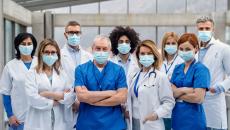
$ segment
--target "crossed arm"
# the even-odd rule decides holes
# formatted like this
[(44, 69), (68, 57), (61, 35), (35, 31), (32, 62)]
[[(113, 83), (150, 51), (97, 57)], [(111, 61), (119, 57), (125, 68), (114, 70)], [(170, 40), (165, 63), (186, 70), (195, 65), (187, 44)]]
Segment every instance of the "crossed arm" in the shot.
[(121, 88), (117, 90), (98, 91), (88, 91), (88, 89), (84, 86), (78, 86), (75, 88), (76, 94), (77, 92), (77, 97), (80, 102), (84, 102), (95, 106), (115, 106), (126, 102), (127, 96), (127, 89), (125, 88)]
[(173, 92), (174, 98), (183, 100), (187, 102), (194, 103), (199, 103), (199, 104), (203, 102), (205, 95), (206, 90), (203, 88), (190, 88), (186, 87), (178, 88), (174, 85), (172, 85)]
[(63, 100), (64, 98), (64, 93), (70, 92), (70, 89), (66, 89), (66, 90), (63, 91), (65, 92), (58, 92), (44, 91), (39, 93), (39, 96), (40, 94), (43, 98), (44, 97), (55, 100), (56, 101)]

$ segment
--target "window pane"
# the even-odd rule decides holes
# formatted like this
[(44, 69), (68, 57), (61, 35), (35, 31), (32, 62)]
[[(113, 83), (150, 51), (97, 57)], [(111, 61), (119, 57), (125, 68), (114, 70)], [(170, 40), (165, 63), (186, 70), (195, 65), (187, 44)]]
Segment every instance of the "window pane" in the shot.
[(157, 13), (185, 13), (185, 12), (186, 8), (185, 10), (186, 1), (184, 0), (158, 0), (158, 4)]
[(82, 27), (82, 31), (81, 44), (82, 47), (89, 51), (91, 51), (91, 47), (94, 39), (97, 34), (98, 36), (98, 27)]
[(215, 10), (215, 0), (187, 0), (187, 12), (190, 13), (207, 13), (214, 12)]
[(61, 49), (66, 42), (67, 44), (67, 42), (64, 35), (64, 30), (65, 32), (64, 27), (54, 27), (54, 38), (55, 40), (58, 44)]
[(115, 27), (100, 27), (100, 34), (103, 34), (109, 36), (112, 31)]
[(177, 33), (178, 36), (181, 36), (185, 31), (185, 27), (181, 26), (176, 26), (178, 27), (158, 27), (158, 44), (159, 46), (158, 47), (162, 46), (161, 45), (162, 39), (165, 33), (168, 32), (173, 32)]
[(154, 27), (148, 26), (150, 27), (139, 27), (135, 26), (137, 27), (133, 27), (137, 33), (139, 33), (140, 40), (147, 40), (145, 39), (154, 40), (152, 41), (156, 42), (156, 28)]
[(111, 14), (115, 14), (113, 13), (118, 14), (126, 14), (127, 12), (127, 0), (111, 0), (109, 1), (101, 2), (100, 5), (100, 13)]
[(87, 13), (94, 14), (99, 12), (99, 3), (91, 3), (93, 4), (88, 4), (80, 5), (72, 6), (71, 8), (71, 12), (73, 13), (77, 13), (80, 14), (78, 13), (82, 14)]
[(6, 19), (4, 24), (5, 26), (4, 30), (5, 34), (4, 33), (5, 39), (4, 37), (5, 43), (4, 41), (5, 45), (5, 50), (4, 48), (5, 52), (5, 63), (6, 63), (12, 59), (14, 55), (13, 40), (14, 36), (12, 35), (14, 35), (13, 32), (13, 22), (7, 20)]
[(133, 14), (140, 13), (156, 13), (156, 0), (129, 0), (129, 13), (132, 13), (130, 14), (135, 13)]
[(197, 36), (197, 30), (196, 26), (187, 26), (187, 32), (191, 33), (195, 33)]
[(228, 3), (227, 0), (216, 0), (216, 12), (222, 12), (227, 11), (227, 7)]

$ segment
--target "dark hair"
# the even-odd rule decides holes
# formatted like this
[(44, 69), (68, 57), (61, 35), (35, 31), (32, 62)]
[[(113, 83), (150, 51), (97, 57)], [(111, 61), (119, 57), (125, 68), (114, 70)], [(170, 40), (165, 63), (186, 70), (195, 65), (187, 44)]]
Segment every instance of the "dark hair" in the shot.
[(134, 52), (136, 47), (140, 41), (139, 39), (139, 35), (140, 34), (136, 33), (136, 31), (128, 26), (124, 28), (125, 27), (120, 26), (116, 26), (114, 30), (111, 32), (109, 37), (111, 41), (112, 45), (112, 51), (114, 55), (117, 55), (119, 52), (117, 48), (118, 46), (118, 41), (120, 37), (125, 35), (126, 36), (129, 38), (130, 42), (130, 44), (131, 48), (130, 53), (133, 53)]
[(37, 46), (37, 41), (33, 35), (29, 33), (20, 33), (15, 37), (14, 41), (14, 45), (16, 50), (16, 58), (19, 59), (21, 58), (21, 54), (19, 50), (19, 46), (23, 40), (28, 39), (26, 38), (30, 38), (32, 40), (33, 48), (31, 55), (31, 57), (33, 57), (35, 53)]
[(199, 49), (199, 44), (197, 36), (193, 33), (186, 33), (184, 34), (179, 38), (178, 43), (178, 47), (182, 44), (188, 41), (193, 47)]
[(66, 32), (68, 27), (71, 26), (80, 26), (80, 24), (78, 22), (74, 21), (70, 21), (66, 24), (65, 28), (65, 32)]

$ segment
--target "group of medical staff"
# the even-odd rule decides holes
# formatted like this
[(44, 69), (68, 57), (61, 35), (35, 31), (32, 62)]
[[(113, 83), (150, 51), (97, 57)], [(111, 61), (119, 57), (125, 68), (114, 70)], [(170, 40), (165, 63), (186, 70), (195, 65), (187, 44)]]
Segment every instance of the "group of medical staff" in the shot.
[(214, 38), (214, 21), (209, 17), (203, 16), (196, 20), (197, 34), (191, 33), (187, 33), (183, 34), (179, 37), (175, 32), (166, 32), (163, 37), (160, 50), (154, 41), (150, 40), (146, 40), (140, 41), (139, 35), (133, 28), (118, 26), (113, 29), (109, 36), (101, 35), (96, 36), (92, 43), (92, 53), (85, 51), (81, 46), (81, 37), (82, 33), (80, 24), (75, 21), (70, 21), (65, 27), (64, 36), (67, 42), (61, 50), (56, 41), (51, 39), (45, 39), (38, 44), (35, 37), (29, 33), (19, 33), (14, 40), (14, 45), (16, 54), (14, 59), (8, 62), (3, 69), (0, 81), (0, 92), (3, 97), (3, 104), (8, 118), (9, 130), (227, 130), (227, 118), (225, 93), (230, 87), (230, 46)]

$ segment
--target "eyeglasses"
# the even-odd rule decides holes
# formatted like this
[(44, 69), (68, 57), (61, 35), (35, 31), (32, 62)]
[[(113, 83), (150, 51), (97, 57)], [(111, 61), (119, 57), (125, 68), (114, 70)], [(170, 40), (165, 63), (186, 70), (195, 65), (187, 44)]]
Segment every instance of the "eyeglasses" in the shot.
[(167, 42), (166, 45), (176, 45), (178, 43), (174, 42)]
[(120, 44), (125, 43), (130, 43), (132, 41), (128, 40), (118, 40), (119, 45)]
[(75, 34), (79, 36), (80, 34), (81, 36), (81, 31), (67, 31), (69, 32), (65, 32), (69, 35), (74, 35)]
[(51, 55), (49, 54), (53, 55), (57, 53), (56, 51), (44, 51), (43, 53), (47, 55)]

